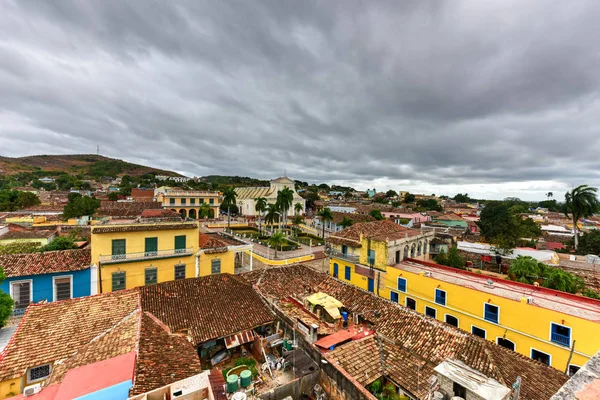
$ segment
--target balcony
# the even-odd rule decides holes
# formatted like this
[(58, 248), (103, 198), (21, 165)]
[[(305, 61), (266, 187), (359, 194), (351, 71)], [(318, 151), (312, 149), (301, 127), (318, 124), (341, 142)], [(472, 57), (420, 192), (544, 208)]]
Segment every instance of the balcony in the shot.
[(104, 264), (132, 262), (146, 260), (159, 259), (175, 257), (188, 256), (193, 254), (193, 247), (190, 247), (182, 249), (175, 249), (152, 251), (110, 255), (100, 255), (100, 263)]
[(570, 345), (570, 336), (561, 334), (552, 331), (551, 336), (551, 340), (552, 342), (560, 345), (569, 347)]
[(327, 252), (330, 257), (333, 257), (343, 259), (352, 263), (358, 263), (359, 261), (359, 256), (349, 254), (333, 250), (330, 250)]

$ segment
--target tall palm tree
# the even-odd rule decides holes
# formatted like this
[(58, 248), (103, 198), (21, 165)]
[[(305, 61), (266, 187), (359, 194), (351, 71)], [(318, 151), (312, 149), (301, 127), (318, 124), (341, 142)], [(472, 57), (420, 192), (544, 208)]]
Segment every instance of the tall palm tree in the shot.
[(322, 237), (324, 240), (325, 228), (325, 222), (334, 220), (333, 219), (333, 215), (331, 210), (327, 207), (317, 213), (317, 216), (319, 216), (321, 221), (322, 227)]
[(342, 221), (338, 224), (344, 228), (344, 229), (349, 227), (353, 225), (353, 221), (352, 220), (345, 216), (344, 216)]
[(204, 218), (205, 222), (210, 214), (211, 209), (209, 204), (207, 203), (203, 203), (200, 207), (199, 212), (199, 216), (202, 218)]
[(278, 221), (280, 215), (278, 207), (276, 204), (268, 204), (266, 214), (264, 219), (266, 224), (271, 224), (271, 232), (273, 232), (273, 224)]
[(298, 214), (303, 211), (303, 207), (301, 203), (297, 202), (294, 207), (296, 215), (297, 214)]
[(553, 192), (548, 192), (547, 191), (546, 196), (548, 200), (553, 197)]
[(275, 258), (277, 258), (277, 246), (278, 248), (279, 246), (281, 251), (281, 246), (285, 243), (285, 238), (283, 233), (279, 230), (278, 231), (271, 235), (271, 237), (266, 241), (269, 245), (274, 247), (275, 251)]
[(258, 214), (258, 218), (259, 232), (261, 231), (261, 221), (263, 213), (267, 210), (267, 199), (264, 197), (259, 197), (253, 200), (255, 200), (255, 210)]
[(284, 225), (288, 226), (287, 225), (287, 218), (288, 212), (291, 207), (293, 203), (293, 192), (290, 188), (286, 187), (277, 193), (277, 201), (279, 204), (282, 213)]
[(599, 210), (600, 202), (596, 196), (597, 188), (591, 187), (587, 185), (581, 185), (565, 193), (565, 199), (564, 212), (565, 216), (569, 217), (569, 213), (571, 213), (574, 229), (574, 248), (577, 249), (578, 245), (578, 228), (577, 223), (580, 218), (584, 218), (592, 216), (592, 215)]
[(231, 206), (236, 204), (237, 193), (235, 192), (234, 188), (230, 187), (228, 187), (223, 190), (223, 197), (222, 206), (224, 206), (227, 208), (228, 222), (228, 229), (230, 229), (230, 212)]

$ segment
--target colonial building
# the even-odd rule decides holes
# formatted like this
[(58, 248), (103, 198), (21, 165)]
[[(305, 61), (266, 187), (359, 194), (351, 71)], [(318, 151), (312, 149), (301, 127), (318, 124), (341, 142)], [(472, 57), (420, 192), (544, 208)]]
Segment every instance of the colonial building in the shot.
[(200, 218), (200, 210), (203, 204), (208, 204), (210, 207), (208, 218), (214, 218), (219, 215), (220, 205), (220, 197), (218, 192), (200, 191), (172, 190), (174, 191), (168, 191), (163, 195), (162, 200), (163, 207), (180, 213), (183, 218), (187, 218), (196, 219)]
[(266, 198), (268, 204), (274, 204), (277, 199), (277, 193), (287, 187), (293, 191), (293, 200), (292, 205), (288, 211), (288, 216), (292, 216), (295, 215), (295, 204), (300, 203), (302, 207), (302, 211), (298, 214), (303, 215), (305, 212), (305, 200), (295, 191), (295, 182), (287, 177), (281, 177), (271, 181), (269, 187), (241, 187), (235, 189), (237, 196), (238, 209), (240, 214), (246, 216), (253, 217), (258, 215), (255, 209), (255, 199), (262, 197)]

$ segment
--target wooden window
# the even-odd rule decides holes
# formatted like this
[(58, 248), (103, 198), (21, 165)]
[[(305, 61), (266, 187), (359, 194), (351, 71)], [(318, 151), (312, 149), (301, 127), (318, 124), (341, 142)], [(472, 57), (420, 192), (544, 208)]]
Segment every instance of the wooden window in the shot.
[(221, 260), (219, 259), (213, 259), (211, 262), (211, 274), (220, 274), (221, 272)]
[(126, 285), (126, 274), (125, 270), (120, 272), (113, 272), (112, 275), (112, 291), (120, 290), (125, 289)]
[(425, 314), (430, 317), (432, 318), (436, 318), (437, 311), (435, 310), (437, 309), (427, 306), (425, 308)]
[(186, 249), (186, 238), (185, 234), (180, 236), (175, 236), (175, 241), (174, 245), (176, 254), (177, 253), (184, 253)]
[(155, 256), (157, 255), (158, 247), (158, 239), (157, 237), (154, 237), (150, 238), (145, 238), (145, 256)]
[(126, 254), (126, 240), (124, 239), (116, 239), (112, 240), (112, 258), (113, 260), (124, 259)]
[(176, 264), (174, 270), (174, 279), (176, 280), (185, 279), (186, 275), (186, 265), (184, 264)]
[(54, 284), (54, 300), (58, 301), (70, 299), (72, 298), (72, 280), (70, 276), (64, 276), (62, 277), (61, 276), (53, 278)]
[(150, 268), (145, 268), (145, 285), (148, 285), (157, 283), (157, 268), (155, 267), (148, 267)]

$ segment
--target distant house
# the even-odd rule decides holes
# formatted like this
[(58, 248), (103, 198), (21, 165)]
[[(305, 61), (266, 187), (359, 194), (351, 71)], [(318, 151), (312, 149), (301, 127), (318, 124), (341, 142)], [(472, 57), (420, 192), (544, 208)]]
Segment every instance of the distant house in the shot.
[(369, 189), (365, 191), (366, 193), (369, 197), (369, 198), (373, 198), (375, 196), (376, 192), (377, 191)]
[(138, 188), (132, 188), (131, 191), (131, 197), (133, 198), (134, 202), (150, 202), (154, 201), (154, 189)]
[(96, 266), (91, 266), (91, 252), (89, 248), (85, 249), (66, 250), (25, 254), (18, 254), (0, 255), (0, 264), (3, 268), (6, 278), (0, 285), (0, 289), (11, 296), (15, 302), (13, 314), (17, 315), (22, 314), (29, 304), (44, 301), (51, 302), (92, 295), (97, 293), (98, 281), (98, 270)]
[(54, 179), (49, 177), (44, 177), (40, 179), (39, 180), (43, 183), (53, 183), (54, 181)]
[(57, 235), (57, 230), (46, 230), (25, 228), (15, 224), (10, 224), (0, 229), (0, 245), (5, 245), (13, 243), (38, 243), (43, 246), (51, 242)]
[[(357, 214), (352, 214), (341, 212), (332, 211), (333, 219), (332, 221), (325, 221), (325, 231), (330, 233), (334, 233), (342, 230), (345, 228), (341, 224), (345, 218), (355, 223), (375, 221), (375, 218), (369, 215)], [(322, 231), (322, 224), (319, 216), (316, 216), (317, 231)]]

